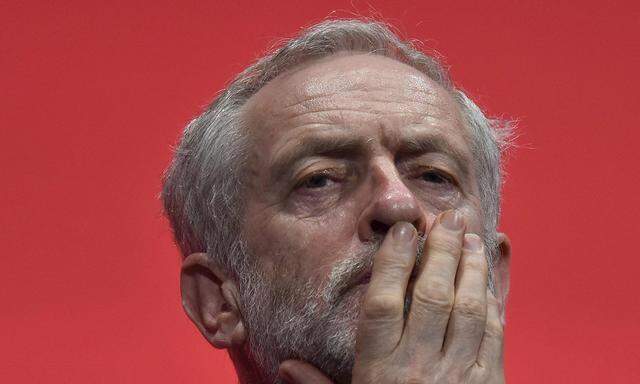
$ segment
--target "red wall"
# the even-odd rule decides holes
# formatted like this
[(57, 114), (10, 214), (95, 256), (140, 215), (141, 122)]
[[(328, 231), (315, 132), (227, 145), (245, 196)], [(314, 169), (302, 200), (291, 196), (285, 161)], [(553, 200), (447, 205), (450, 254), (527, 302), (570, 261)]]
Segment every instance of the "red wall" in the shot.
[(640, 55), (640, 6), (635, 2), (577, 2), (571, 5), (494, 1), (484, 4), (437, 1), (345, 1), (308, 2), (189, 2), (59, 2), (1, 2), (0, 7), (0, 229), (3, 262), (0, 268), (0, 382), (95, 383), (233, 383), (234, 373), (226, 355), (208, 346), (180, 310), (178, 291), (179, 258), (157, 199), (161, 175), (171, 156), (171, 148), (185, 123), (236, 73), (270, 43), (328, 15), (331, 10), (369, 12), (370, 6), (410, 37), (420, 38), (445, 55), (455, 79), (492, 113), (519, 118), (520, 147), (509, 159), (502, 228), (511, 235), (514, 246), (511, 296), (506, 334), (506, 374), (510, 383), (640, 383), (640, 304), (638, 207), (640, 118), (638, 102)]

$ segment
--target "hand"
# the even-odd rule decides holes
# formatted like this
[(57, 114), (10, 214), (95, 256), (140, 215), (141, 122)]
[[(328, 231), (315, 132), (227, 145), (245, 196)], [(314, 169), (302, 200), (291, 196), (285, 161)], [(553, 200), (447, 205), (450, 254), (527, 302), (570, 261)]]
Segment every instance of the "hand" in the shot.
[[(407, 223), (397, 223), (392, 227), (375, 257), (370, 284), (366, 293), (358, 326), (355, 363), (352, 373), (352, 384), (392, 383), (504, 383), (503, 364), (503, 328), (499, 317), (498, 302), (487, 287), (487, 262), (481, 238), (474, 234), (466, 234), (462, 216), (454, 211), (447, 211), (438, 218), (427, 238), (425, 246), (425, 259), (413, 288), (410, 312), (405, 320), (403, 313), (405, 294), (416, 258), (417, 240), (415, 227)], [(309, 363), (289, 359), (280, 365), (280, 374), (288, 382), (298, 384), (330, 384), (331, 380)]]

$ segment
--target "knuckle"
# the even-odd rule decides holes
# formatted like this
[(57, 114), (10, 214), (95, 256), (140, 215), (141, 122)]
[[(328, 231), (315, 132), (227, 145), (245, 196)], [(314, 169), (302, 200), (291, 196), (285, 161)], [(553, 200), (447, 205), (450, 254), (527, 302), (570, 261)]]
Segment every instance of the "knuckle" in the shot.
[(403, 380), (402, 381), (403, 384), (425, 384), (426, 382), (424, 377), (418, 376), (413, 375), (408, 377)]
[(382, 248), (374, 260), (373, 271), (379, 273), (387, 273), (394, 276), (410, 271), (412, 269), (414, 261), (411, 255), (401, 255), (396, 252), (391, 252), (388, 250), (382, 250)]
[(466, 318), (473, 319), (479, 321), (484, 321), (486, 314), (486, 303), (482, 299), (473, 297), (463, 297), (456, 300), (453, 311), (456, 315)]
[(398, 384), (426, 384), (428, 377), (427, 371), (425, 366), (421, 364), (416, 364), (415, 362), (411, 362), (410, 364), (399, 370), (398, 375)]
[(474, 383), (482, 383), (489, 382), (490, 374), (490, 370), (486, 367), (483, 366), (476, 362), (471, 368), (468, 374), (468, 381)]
[(466, 259), (468, 260), (464, 263), (464, 268), (477, 271), (486, 274), (488, 271), (488, 264), (484, 254), (478, 253)]
[(363, 314), (366, 319), (387, 319), (391, 320), (397, 318), (399, 314), (402, 315), (404, 302), (404, 298), (398, 298), (391, 295), (373, 295), (366, 298), (363, 304)]
[(436, 235), (432, 236), (429, 242), (429, 247), (434, 250), (442, 252), (447, 254), (456, 255), (460, 252), (461, 246), (460, 239), (455, 236), (451, 234), (441, 233)]
[(488, 321), (485, 329), (485, 333), (488, 337), (496, 339), (502, 339), (504, 334), (504, 330), (502, 325), (499, 320), (495, 319), (495, 320)]
[(453, 307), (454, 302), (454, 298), (453, 294), (446, 284), (443, 284), (434, 279), (428, 283), (425, 289), (415, 289), (413, 295), (413, 301), (417, 304), (428, 309), (428, 310), (440, 313), (450, 313)]
[(400, 274), (407, 273), (412, 269), (413, 265), (413, 261), (405, 258), (397, 257), (398, 258), (389, 257), (378, 261), (376, 266), (374, 263), (374, 271), (378, 273), (383, 273), (391, 275), (396, 276)]

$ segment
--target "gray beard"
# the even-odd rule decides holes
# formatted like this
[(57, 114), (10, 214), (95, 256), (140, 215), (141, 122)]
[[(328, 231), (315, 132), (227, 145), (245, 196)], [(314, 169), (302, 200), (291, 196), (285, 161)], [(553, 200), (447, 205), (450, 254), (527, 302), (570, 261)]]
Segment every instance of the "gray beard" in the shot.
[[(377, 238), (358, 254), (335, 263), (325, 281), (313, 281), (301, 276), (284, 281), (278, 277), (286, 266), (278, 267), (273, 279), (268, 278), (257, 263), (246, 269), (239, 288), (242, 305), (242, 314), (248, 334), (247, 354), (265, 383), (282, 383), (277, 376), (278, 368), (281, 362), (288, 359), (303, 360), (317, 367), (338, 384), (350, 383), (354, 362), (357, 325), (361, 305), (367, 285), (353, 286), (355, 279), (362, 273), (371, 269), (374, 257), (383, 239)], [(420, 264), (425, 238), (420, 238), (416, 266)], [(407, 294), (404, 308), (405, 318), (409, 310), (411, 296)], [(246, 260), (257, 260), (250, 255)]]
[[(288, 358), (305, 361), (313, 365), (338, 384), (351, 383), (351, 374), (355, 359), (356, 332), (360, 309), (367, 285), (354, 285), (358, 276), (372, 268), (374, 256), (382, 243), (383, 237), (376, 237), (357, 254), (334, 264), (327, 278), (322, 281), (310, 280), (304, 276), (297, 276), (287, 279), (279, 278), (284, 275), (287, 265), (278, 265), (270, 278), (261, 268), (259, 258), (249, 253), (245, 242), (241, 241), (235, 249), (246, 262), (239, 274), (240, 311), (249, 336), (244, 352), (259, 376), (261, 383), (283, 383), (277, 376), (279, 364)], [(489, 287), (494, 294), (492, 262), (496, 257), (497, 247), (485, 238), (485, 246), (489, 253)], [(418, 239), (418, 251), (414, 268), (418, 268), (422, 262), (425, 236)], [(411, 302), (411, 292), (405, 296), (404, 317), (409, 313)]]

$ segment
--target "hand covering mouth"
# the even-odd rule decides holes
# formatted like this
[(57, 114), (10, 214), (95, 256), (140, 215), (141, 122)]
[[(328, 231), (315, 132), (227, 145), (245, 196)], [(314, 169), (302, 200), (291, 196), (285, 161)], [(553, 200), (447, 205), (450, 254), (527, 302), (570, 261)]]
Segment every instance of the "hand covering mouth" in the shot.
[[(361, 274), (357, 282), (354, 286), (367, 284), (370, 282), (372, 275), (372, 271), (370, 270)], [(408, 285), (413, 285), (418, 275), (418, 273), (417, 268), (414, 268), (408, 282)]]

